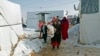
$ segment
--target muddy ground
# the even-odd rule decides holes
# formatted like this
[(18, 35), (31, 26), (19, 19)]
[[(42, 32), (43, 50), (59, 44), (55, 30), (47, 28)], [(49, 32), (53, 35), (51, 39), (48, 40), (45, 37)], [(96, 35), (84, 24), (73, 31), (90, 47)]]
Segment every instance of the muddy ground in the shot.
[(32, 55), (30, 56), (100, 56), (100, 48), (87, 47), (83, 47), (75, 46), (70, 44), (65, 41), (62, 40), (61, 44), (59, 49), (57, 49), (53, 50), (50, 44), (50, 40), (49, 38), (48, 43), (44, 44), (45, 48), (44, 46), (41, 51), (39, 53), (35, 53)]

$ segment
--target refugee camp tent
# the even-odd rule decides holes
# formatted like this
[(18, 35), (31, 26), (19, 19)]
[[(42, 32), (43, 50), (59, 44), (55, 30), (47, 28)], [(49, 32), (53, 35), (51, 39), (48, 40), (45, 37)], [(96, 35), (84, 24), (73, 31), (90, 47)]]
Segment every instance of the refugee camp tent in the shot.
[(9, 54), (11, 50), (12, 46), (13, 48), (14, 46), (17, 42), (18, 40), (18, 36), (22, 36), (23, 35), (23, 31), (21, 17), (21, 12), (20, 5), (13, 3), (7, 0), (0, 0), (0, 54), (3, 54), (2, 51), (3, 53), (4, 51), (4, 55), (8, 56), (5, 54)]
[(80, 42), (84, 44), (100, 44), (100, 0), (80, 0), (79, 8), (80, 14)]

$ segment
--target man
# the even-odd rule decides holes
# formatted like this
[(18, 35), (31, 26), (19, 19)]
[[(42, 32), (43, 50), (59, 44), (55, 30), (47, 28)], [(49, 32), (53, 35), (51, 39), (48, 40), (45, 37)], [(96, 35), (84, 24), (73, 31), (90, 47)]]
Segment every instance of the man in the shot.
[(47, 41), (47, 30), (48, 30), (47, 26), (45, 22), (43, 22), (43, 27), (42, 25), (40, 34), (42, 34), (42, 38), (44, 39), (44, 43), (48, 42)]
[(38, 26), (39, 30), (41, 30), (42, 25), (43, 27), (43, 22), (40, 20), (39, 19)]

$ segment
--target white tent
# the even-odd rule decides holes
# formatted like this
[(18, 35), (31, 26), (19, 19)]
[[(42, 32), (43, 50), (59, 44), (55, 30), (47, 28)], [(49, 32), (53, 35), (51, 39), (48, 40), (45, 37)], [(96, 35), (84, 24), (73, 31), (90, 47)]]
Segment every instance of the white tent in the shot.
[[(100, 44), (100, 0), (80, 0), (79, 9), (81, 11), (81, 14), (80, 14), (80, 42), (84, 44), (92, 44), (92, 43), (95, 43), (95, 44)], [(83, 7), (82, 7), (82, 4), (84, 2)], [(88, 4), (88, 2), (90, 3)], [(96, 6), (94, 6), (95, 4)], [(91, 5), (92, 7), (90, 7)], [(84, 11), (86, 11), (85, 13)], [(83, 10), (85, 10), (83, 11)], [(92, 10), (90, 11), (90, 10)], [(83, 1), (83, 2), (82, 2)], [(98, 1), (99, 1), (99, 2)], [(86, 4), (87, 4), (87, 5)], [(85, 5), (85, 6), (84, 5)], [(88, 6), (89, 6), (89, 7)], [(94, 6), (94, 7), (93, 6)], [(97, 6), (97, 7), (96, 7)], [(89, 10), (88, 9), (89, 9)], [(83, 13), (83, 14), (82, 14)]]
[(13, 46), (17, 43), (18, 39), (18, 35), (19, 36), (23, 35), (23, 31), (21, 17), (21, 10), (19, 5), (6, 0), (0, 0), (0, 54), (3, 54), (2, 51), (3, 53), (4, 51), (4, 55), (8, 56), (6, 55), (6, 51), (8, 55), (9, 54), (11, 50), (12, 44)]

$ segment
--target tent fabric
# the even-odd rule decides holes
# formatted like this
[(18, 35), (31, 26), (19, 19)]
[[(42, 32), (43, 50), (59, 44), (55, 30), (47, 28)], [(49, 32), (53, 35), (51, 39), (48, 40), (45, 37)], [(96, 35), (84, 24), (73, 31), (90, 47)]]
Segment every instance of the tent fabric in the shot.
[(78, 43), (80, 35), (80, 24), (77, 24), (75, 25), (70, 28), (69, 27), (68, 34), (68, 38), (67, 42), (71, 44), (76, 45)]
[(86, 15), (82, 15), (82, 19), (79, 20), (81, 20), (80, 23), (81, 21), (80, 26), (80, 41), (83, 43), (90, 44), (95, 42), (99, 40), (100, 40), (100, 18), (99, 20), (100, 16), (99, 18), (100, 13), (98, 14), (92, 14)]
[[(82, 16), (80, 19), (80, 42), (84, 44), (90, 44), (95, 43), (96, 44), (100, 44), (100, 11), (99, 13), (85, 14), (81, 14)], [(99, 12), (100, 10), (100, 0), (99, 1)], [(94, 0), (96, 1), (98, 0)], [(81, 8), (82, 8), (82, 7), (81, 6)]]
[(99, 12), (99, 0), (81, 0), (81, 13), (84, 14), (88, 14), (95, 13)]
[[(22, 19), (17, 19), (21, 17), (21, 13), (20, 9), (17, 9), (21, 7), (17, 4), (12, 3), (12, 2), (7, 1), (3, 0), (5, 1), (1, 0), (0, 3), (0, 13), (2, 13), (2, 16), (6, 19), (9, 24), (13, 24), (22, 23), (21, 20)], [(0, 25), (6, 25), (6, 23), (0, 23)], [(2, 20), (4, 20), (3, 18)], [(16, 13), (16, 14), (15, 15), (15, 13)]]
[[(23, 35), (23, 31), (21, 17), (21, 10), (19, 5), (6, 0), (0, 0), (0, 26), (1, 26), (3, 27), (0, 27), (0, 45), (1, 51), (4, 50), (8, 51), (6, 50), (10, 51), (11, 49), (12, 44), (14, 46), (17, 42), (18, 39), (17, 34), (19, 36)], [(11, 25), (9, 26), (4, 26), (5, 25)], [(18, 24), (19, 23), (21, 24)]]

